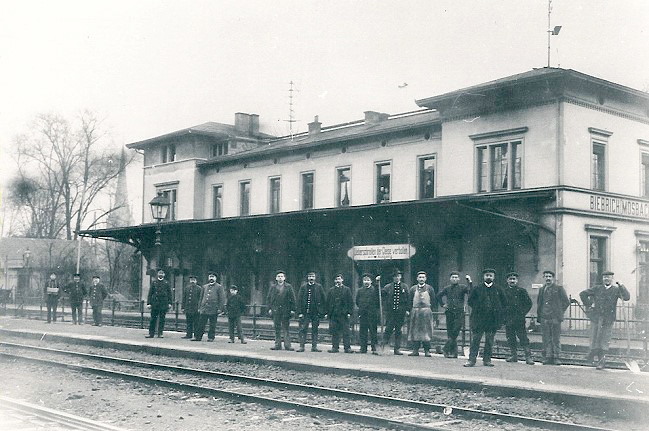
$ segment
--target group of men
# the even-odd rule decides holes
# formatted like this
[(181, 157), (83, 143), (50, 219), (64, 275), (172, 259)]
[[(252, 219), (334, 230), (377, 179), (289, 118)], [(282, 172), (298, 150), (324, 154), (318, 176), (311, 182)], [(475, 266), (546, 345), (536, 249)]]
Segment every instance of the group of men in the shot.
[(97, 274), (93, 276), (91, 285), (88, 288), (81, 280), (80, 272), (73, 274), (73, 281), (61, 288), (56, 275), (54, 272), (50, 274), (50, 278), (45, 284), (43, 291), (47, 309), (47, 323), (56, 322), (58, 305), (59, 300), (62, 293), (68, 296), (71, 308), (73, 324), (83, 324), (82, 311), (83, 300), (87, 297), (93, 312), (93, 326), (101, 326), (102, 322), (102, 315), (103, 303), (108, 294), (106, 287), (100, 283), (100, 278)]

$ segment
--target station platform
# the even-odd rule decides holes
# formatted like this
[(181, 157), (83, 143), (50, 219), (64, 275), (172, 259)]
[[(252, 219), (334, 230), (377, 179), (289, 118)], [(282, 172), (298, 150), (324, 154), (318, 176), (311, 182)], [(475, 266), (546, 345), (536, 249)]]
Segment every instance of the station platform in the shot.
[[(551, 394), (562, 394), (589, 397), (609, 397), (649, 405), (649, 373), (634, 373), (628, 370), (596, 370), (592, 367), (565, 365), (561, 366), (541, 365), (538, 361), (533, 367), (522, 362), (510, 363), (495, 358), (493, 367), (483, 367), (480, 360), (474, 368), (463, 368), (466, 358), (449, 359), (434, 353), (431, 358), (422, 356), (414, 357), (407, 356), (408, 351), (402, 356), (395, 356), (387, 346), (379, 355), (334, 353), (325, 352), (331, 346), (327, 344), (318, 345), (324, 352), (310, 352), (309, 345), (305, 352), (269, 350), (275, 343), (265, 340), (247, 340), (247, 344), (228, 343), (228, 337), (218, 335), (214, 342), (194, 342), (182, 338), (183, 332), (164, 331), (164, 338), (146, 338), (147, 330), (110, 326), (74, 325), (69, 322), (46, 323), (39, 320), (0, 316), (0, 337), (21, 336), (39, 340), (45, 345), (52, 340), (74, 343), (99, 343), (103, 346), (118, 349), (143, 351), (149, 349), (160, 354), (170, 353), (176, 356), (239, 360), (245, 357), (246, 361), (270, 364), (290, 364), (291, 367), (329, 372), (369, 373), (406, 378), (410, 380), (442, 380), (511, 389), (513, 393), (520, 390), (528, 390)], [(352, 350), (358, 351), (358, 346), (352, 346)]]

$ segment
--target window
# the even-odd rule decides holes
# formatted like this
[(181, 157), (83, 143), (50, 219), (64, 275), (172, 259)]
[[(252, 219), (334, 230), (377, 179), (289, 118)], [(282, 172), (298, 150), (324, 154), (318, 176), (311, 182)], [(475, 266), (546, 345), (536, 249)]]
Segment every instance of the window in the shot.
[(388, 162), (376, 164), (376, 202), (380, 203), (391, 202), (391, 164), (392, 163)]
[(606, 181), (605, 174), (605, 146), (603, 143), (593, 142), (592, 149), (592, 181), (591, 188), (595, 190), (605, 190), (606, 187), (605, 182)]
[(168, 189), (166, 190), (159, 190), (157, 195), (162, 195), (166, 197), (166, 198), (170, 204), (165, 220), (168, 221), (177, 220), (177, 189)]
[(649, 153), (644, 153), (640, 153), (642, 158), (641, 163), (641, 193), (642, 197), (649, 197)]
[(222, 143), (218, 143), (212, 144), (211, 149), (211, 157), (215, 157), (225, 155), (229, 154), (228, 153), (228, 143), (226, 142), (220, 142)]
[(521, 153), (522, 141), (516, 139), (515, 141), (503, 142), (485, 145), (476, 146), (477, 154), (477, 188), (479, 192), (499, 191), (504, 190), (520, 189), (522, 186), (522, 158)]
[(638, 280), (637, 303), (644, 307), (649, 306), (649, 238), (645, 235), (643, 235), (643, 239), (639, 240), (637, 250), (638, 255), (636, 276)]
[(250, 181), (241, 181), (240, 184), (240, 215), (245, 216), (250, 214), (250, 188), (251, 186)]
[(165, 145), (161, 147), (161, 159), (162, 163), (166, 163), (175, 161), (176, 159), (176, 148), (175, 144), (168, 144), (170, 145)]
[(222, 216), (223, 200), (222, 202), (223, 196), (223, 185), (214, 185), (213, 188), (213, 218), (221, 218)]
[(337, 168), (337, 177), (336, 200), (336, 206), (340, 207), (349, 206), (350, 204), (350, 194), (351, 172), (351, 167), (345, 167), (343, 168)]
[(302, 173), (302, 209), (312, 209), (314, 206), (314, 172), (308, 173)]
[(270, 185), (269, 183), (270, 193), (270, 213), (280, 213), (280, 191), (281, 185), (279, 177), (275, 177), (270, 179)]
[(418, 158), (419, 172), (419, 198), (421, 199), (434, 198), (435, 194), (435, 175), (436, 161), (435, 156), (427, 156)]
[(589, 260), (590, 285), (593, 285), (601, 283), (601, 276), (607, 265), (607, 237), (592, 235), (589, 238), (589, 254), (590, 262)]

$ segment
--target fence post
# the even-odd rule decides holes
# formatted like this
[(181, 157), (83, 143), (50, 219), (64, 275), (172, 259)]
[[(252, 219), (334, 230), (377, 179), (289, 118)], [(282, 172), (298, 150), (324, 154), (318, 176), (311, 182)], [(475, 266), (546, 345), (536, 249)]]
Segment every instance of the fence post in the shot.
[(111, 308), (111, 326), (114, 326), (115, 318), (115, 312), (117, 304), (117, 302), (114, 298), (112, 301)]
[(141, 300), (140, 303), (140, 312), (141, 316), (140, 323), (140, 329), (144, 329), (144, 300)]
[(179, 310), (179, 303), (176, 301), (174, 305), (175, 309), (175, 329), (177, 332), (178, 328)]
[(255, 302), (253, 305), (253, 321), (252, 336), (256, 338), (257, 336), (256, 326), (257, 314), (257, 305)]

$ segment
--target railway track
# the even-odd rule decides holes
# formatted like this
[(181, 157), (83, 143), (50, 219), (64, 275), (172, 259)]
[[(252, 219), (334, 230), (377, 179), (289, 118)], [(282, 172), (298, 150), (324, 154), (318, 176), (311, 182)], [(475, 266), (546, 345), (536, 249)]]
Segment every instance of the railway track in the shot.
[(501, 429), (578, 430), (611, 430), (597, 426), (557, 421), (462, 407), (324, 387), (235, 374), (142, 361), (21, 344), (2, 342), (0, 346), (11, 352), (0, 352), (2, 358), (31, 362), (43, 365), (61, 367), (105, 376), (192, 392), (220, 398), (230, 399), (330, 417), (339, 420), (384, 428), (418, 430), (481, 429), (494, 425)]

